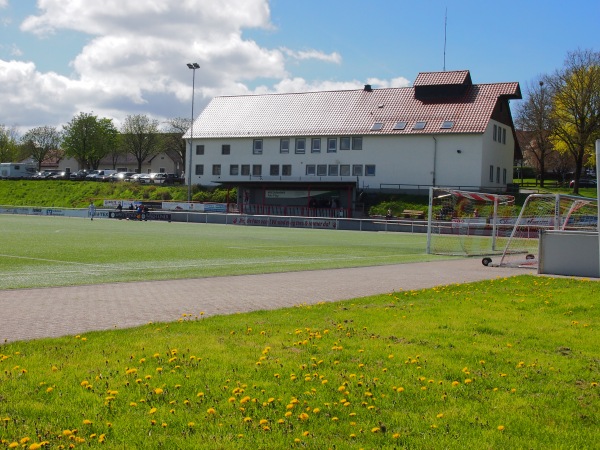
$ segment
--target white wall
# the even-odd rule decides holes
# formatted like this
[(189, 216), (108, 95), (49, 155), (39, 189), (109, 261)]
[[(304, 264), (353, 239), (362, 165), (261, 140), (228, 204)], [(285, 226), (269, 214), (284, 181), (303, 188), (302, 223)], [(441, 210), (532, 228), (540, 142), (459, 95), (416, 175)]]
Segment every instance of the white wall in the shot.
[[(432, 135), (406, 136), (363, 136), (363, 150), (340, 150), (338, 137), (338, 148), (336, 153), (327, 153), (327, 136), (321, 137), (321, 153), (311, 153), (311, 137), (306, 137), (306, 154), (295, 154), (295, 139), (290, 137), (290, 151), (286, 154), (280, 154), (280, 137), (263, 138), (263, 155), (253, 155), (253, 138), (202, 139), (194, 141), (192, 159), (192, 184), (214, 185), (216, 181), (236, 181), (249, 180), (247, 176), (229, 176), (229, 164), (239, 164), (241, 174), (241, 164), (262, 164), (262, 179), (267, 180), (272, 179), (269, 175), (269, 165), (274, 164), (280, 165), (287, 164), (292, 165), (292, 176), (280, 178), (286, 180), (308, 180), (339, 181), (342, 177), (306, 177), (306, 164), (347, 164), (376, 165), (376, 176), (363, 176), (359, 178), (360, 186), (378, 190), (382, 185), (402, 185), (403, 189), (415, 185), (427, 186), (433, 183), (434, 160), (435, 156), (435, 181), (437, 185), (476, 187), (489, 184), (485, 180), (488, 175), (489, 170), (483, 161), (482, 150), (484, 135), (467, 135), (443, 134), (432, 137)], [(221, 164), (221, 178), (212, 175), (213, 164)], [(200, 176), (195, 175), (195, 164), (204, 164), (204, 175)], [(224, 143), (231, 146), (230, 155), (221, 155), (221, 148)], [(195, 155), (195, 147), (200, 144), (204, 145), (204, 156)], [(348, 179), (357, 179), (351, 175)], [(482, 174), (482, 166), (485, 170)]]

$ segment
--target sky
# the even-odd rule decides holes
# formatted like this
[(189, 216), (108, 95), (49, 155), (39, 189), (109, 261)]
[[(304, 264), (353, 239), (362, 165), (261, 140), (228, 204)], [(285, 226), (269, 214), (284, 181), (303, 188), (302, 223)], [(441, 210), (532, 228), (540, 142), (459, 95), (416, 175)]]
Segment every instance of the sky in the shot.
[[(367, 83), (375, 88), (411, 86), (419, 72), (468, 69), (475, 84), (518, 81), (524, 94), (540, 76), (561, 69), (568, 52), (584, 49), (600, 51), (600, 0), (549, 1), (545, 0), (368, 0), (0, 0), (0, 124), (23, 133), (40, 125), (61, 128), (81, 112), (112, 120), (118, 128), (129, 115), (144, 114), (163, 123), (175, 117), (191, 118), (193, 104), (195, 118), (214, 96), (348, 89), (360, 88)], [(186, 63), (199, 63), (200, 69), (191, 71)]]

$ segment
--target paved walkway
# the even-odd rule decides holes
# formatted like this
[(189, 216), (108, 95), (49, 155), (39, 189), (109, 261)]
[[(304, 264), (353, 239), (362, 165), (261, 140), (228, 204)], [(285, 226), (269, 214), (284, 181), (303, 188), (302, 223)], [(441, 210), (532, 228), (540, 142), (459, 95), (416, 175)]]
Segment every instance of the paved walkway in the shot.
[(323, 301), (334, 301), (404, 290), (409, 290), (523, 274), (535, 274), (533, 270), (484, 267), (479, 259), (462, 259), (458, 260), (358, 268), (226, 277), (105, 284), (69, 287), (11, 290), (0, 290), (0, 342), (80, 334), (88, 331), (131, 327), (153, 322), (175, 321), (185, 313), (198, 314), (204, 311), (204, 316), (289, 307), (300, 303), (312, 304)]

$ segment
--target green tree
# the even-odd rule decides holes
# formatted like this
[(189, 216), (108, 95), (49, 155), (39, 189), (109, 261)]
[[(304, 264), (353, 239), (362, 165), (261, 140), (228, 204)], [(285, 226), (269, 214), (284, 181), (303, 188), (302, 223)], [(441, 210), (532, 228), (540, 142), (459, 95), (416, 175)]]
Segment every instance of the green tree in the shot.
[(38, 127), (28, 131), (22, 138), (23, 145), (29, 155), (38, 165), (38, 170), (41, 170), (41, 166), (44, 160), (51, 158), (62, 158), (62, 152), (60, 148), (62, 138), (60, 132), (52, 127), (45, 126), (41, 127)]
[(20, 151), (21, 147), (19, 145), (17, 132), (15, 128), (9, 128), (1, 124), (0, 125), (0, 162), (18, 162), (23, 159)]
[(81, 112), (66, 125), (64, 126), (63, 141), (63, 146), (66, 156), (75, 158), (80, 166), (90, 169), (97, 169), (100, 161), (112, 151), (117, 148), (117, 143), (118, 131), (114, 126), (111, 119), (103, 118), (99, 118), (93, 114)]
[(130, 115), (126, 117), (121, 130), (121, 143), (125, 151), (133, 156), (136, 160), (138, 164), (138, 171), (140, 173), (143, 162), (156, 155), (162, 151), (162, 140), (158, 130), (159, 122), (144, 115)]
[(595, 141), (600, 135), (600, 52), (594, 52), (590, 50), (579, 50), (568, 54), (563, 68), (547, 79), (553, 94), (553, 105), (551, 113), (552, 125), (551, 138), (557, 150), (570, 153), (575, 164), (575, 181), (574, 192), (579, 193), (579, 181), (586, 158), (593, 154)]

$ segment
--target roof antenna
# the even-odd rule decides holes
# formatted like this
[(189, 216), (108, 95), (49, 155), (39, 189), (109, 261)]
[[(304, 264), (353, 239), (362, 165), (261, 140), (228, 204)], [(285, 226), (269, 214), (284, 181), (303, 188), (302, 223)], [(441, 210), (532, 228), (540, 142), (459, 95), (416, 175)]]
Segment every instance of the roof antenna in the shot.
[(446, 69), (446, 38), (447, 32), (446, 34), (447, 26), (447, 6), (446, 8), (445, 15), (444, 34), (444, 43), (443, 62), (443, 70), (445, 73)]

